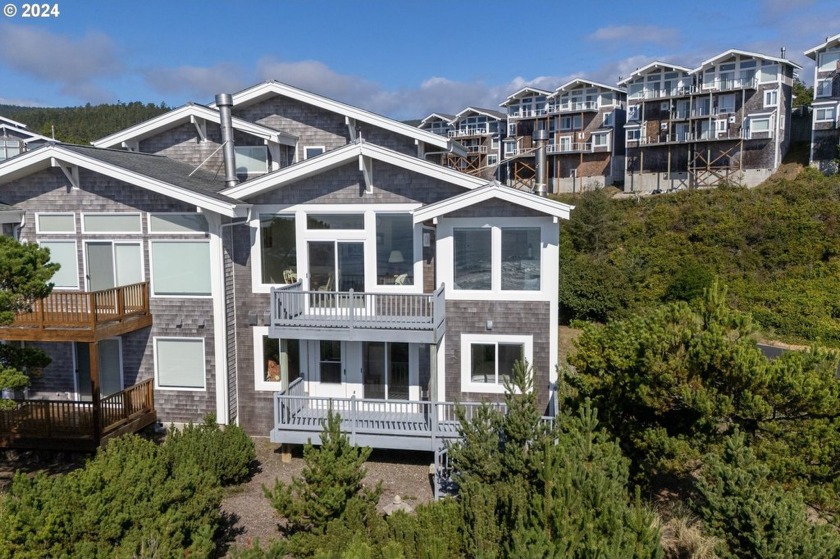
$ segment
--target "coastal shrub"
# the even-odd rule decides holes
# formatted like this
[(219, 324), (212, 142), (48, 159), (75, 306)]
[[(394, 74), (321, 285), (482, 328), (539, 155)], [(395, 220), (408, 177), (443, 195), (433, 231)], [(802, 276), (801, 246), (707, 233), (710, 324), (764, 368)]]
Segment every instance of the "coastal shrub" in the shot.
[(216, 422), (214, 414), (209, 414), (203, 423), (195, 425), (191, 423), (180, 429), (171, 427), (165, 445), (165, 449), (177, 464), (191, 462), (208, 471), (224, 486), (242, 483), (247, 480), (251, 473), (252, 466), (256, 458), (254, 443), (241, 427), (234, 425), (229, 425), (222, 428)]
[(220, 519), (221, 490), (213, 474), (188, 461), (177, 462), (157, 444), (130, 434), (113, 440), (82, 468), (68, 474), (50, 477), (40, 474), (31, 478), (20, 474), (16, 475), (0, 506), (0, 559), (39, 559), (45, 557), (71, 557), (100, 558), (152, 556), (158, 558), (209, 558), (215, 550), (214, 538)]

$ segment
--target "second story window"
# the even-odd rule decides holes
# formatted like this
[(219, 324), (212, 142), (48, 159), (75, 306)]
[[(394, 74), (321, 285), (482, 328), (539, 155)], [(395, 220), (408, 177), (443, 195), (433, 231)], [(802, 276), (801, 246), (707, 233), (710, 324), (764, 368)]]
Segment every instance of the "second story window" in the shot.
[(236, 173), (240, 175), (246, 175), (265, 174), (268, 170), (268, 155), (266, 146), (235, 146)]

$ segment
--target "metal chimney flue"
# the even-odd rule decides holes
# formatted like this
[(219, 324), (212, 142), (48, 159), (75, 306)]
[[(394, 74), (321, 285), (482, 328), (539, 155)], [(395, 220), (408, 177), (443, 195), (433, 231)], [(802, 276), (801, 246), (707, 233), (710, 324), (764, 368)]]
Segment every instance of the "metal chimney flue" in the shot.
[(782, 46), (780, 50), (782, 59), (786, 59), (786, 47)]
[(219, 110), (220, 116), (221, 133), (223, 145), (223, 153), (225, 172), (225, 184), (229, 187), (234, 186), (239, 183), (236, 173), (236, 168), (231, 109), (233, 105), (232, 95), (225, 93), (215, 95), (216, 104)]
[(547, 131), (543, 129), (539, 129), (534, 131), (532, 138), (536, 147), (535, 158), (536, 163), (535, 168), (536, 177), (534, 191), (538, 196), (547, 197), (547, 173), (546, 146), (549, 135)]

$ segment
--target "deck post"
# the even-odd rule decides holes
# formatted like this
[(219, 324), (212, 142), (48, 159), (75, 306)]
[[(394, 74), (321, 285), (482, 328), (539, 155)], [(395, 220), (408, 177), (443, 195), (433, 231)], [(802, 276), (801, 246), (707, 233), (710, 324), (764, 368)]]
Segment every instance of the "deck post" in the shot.
[(355, 393), (352, 394), (350, 399), (351, 431), (351, 436), (350, 441), (351, 445), (356, 446), (356, 420), (357, 416), (356, 409), (357, 405)]
[(431, 430), (431, 446), (433, 451), (437, 452), (438, 448), (437, 438), (438, 430), (438, 402), (429, 402), (429, 409), (431, 416), (430, 418), (431, 420), (430, 426)]
[(91, 342), (89, 345), (89, 362), (91, 385), (92, 409), (92, 420), (94, 443), (97, 447), (100, 441), (102, 432), (100, 409), (100, 389), (99, 366), (98, 342)]

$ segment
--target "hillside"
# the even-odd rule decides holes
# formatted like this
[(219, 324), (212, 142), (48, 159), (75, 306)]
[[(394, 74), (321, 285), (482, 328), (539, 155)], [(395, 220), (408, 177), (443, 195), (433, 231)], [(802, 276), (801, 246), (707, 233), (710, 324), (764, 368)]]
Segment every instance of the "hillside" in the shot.
[(576, 319), (603, 321), (624, 316), (663, 301), (694, 298), (717, 277), (728, 287), (729, 302), (740, 310), (750, 312), (768, 337), (799, 343), (818, 342), (840, 348), (840, 180), (840, 176), (825, 177), (809, 168), (797, 173), (792, 166), (753, 190), (731, 187), (635, 199), (615, 200), (603, 191), (590, 192), (576, 198), (562, 199), (576, 205), (571, 221), (561, 227), (561, 315), (565, 321)]
[(171, 109), (164, 104), (157, 105), (150, 103), (133, 102), (127, 103), (120, 102), (113, 104), (90, 105), (60, 108), (42, 108), (0, 105), (0, 115), (26, 124), (31, 131), (49, 137), (53, 137), (53, 127), (56, 140), (70, 143), (87, 144), (92, 141), (151, 118)]

